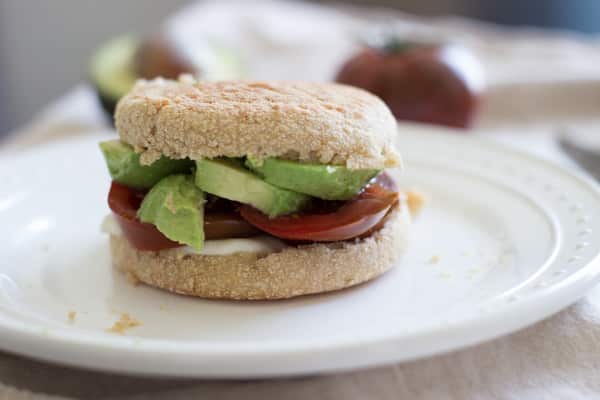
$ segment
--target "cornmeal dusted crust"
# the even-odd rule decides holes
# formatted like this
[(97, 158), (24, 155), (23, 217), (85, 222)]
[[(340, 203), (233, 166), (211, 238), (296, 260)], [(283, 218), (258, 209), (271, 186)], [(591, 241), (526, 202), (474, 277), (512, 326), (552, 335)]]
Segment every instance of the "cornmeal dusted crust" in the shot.
[(158, 252), (140, 251), (133, 248), (124, 237), (111, 235), (110, 241), (113, 263), (118, 268), (147, 284), (178, 293), (202, 297), (246, 300), (282, 299), (301, 295), (331, 291), (349, 287), (373, 279), (391, 268), (404, 251), (410, 218), (407, 206), (394, 211), (383, 228), (367, 238), (354, 241), (288, 247), (279, 252), (267, 254), (244, 253), (222, 256), (186, 255), (173, 249)]
[(400, 158), (392, 146), (392, 139), (397, 133), (395, 119), (385, 104), (377, 97), (357, 88), (336, 84), (312, 83), (232, 81), (211, 82), (176, 81), (157, 79), (150, 81), (139, 81), (131, 91), (118, 102), (115, 115), (116, 126), (122, 140), (132, 145), (142, 153), (142, 163), (149, 164), (164, 155), (174, 158), (211, 158), (220, 156), (235, 157), (250, 155), (260, 158), (278, 157), (329, 164), (345, 165), (352, 169), (395, 167), (400, 166)]

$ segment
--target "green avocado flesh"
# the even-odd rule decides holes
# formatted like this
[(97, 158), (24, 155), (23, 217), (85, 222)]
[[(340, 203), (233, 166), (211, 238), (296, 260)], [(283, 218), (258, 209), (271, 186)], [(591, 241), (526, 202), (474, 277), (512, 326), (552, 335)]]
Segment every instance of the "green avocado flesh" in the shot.
[(352, 170), (342, 166), (337, 166), (303, 163), (273, 158), (269, 158), (259, 162), (249, 157), (246, 161), (246, 166), (254, 171), (267, 182), (275, 186), (327, 200), (348, 200), (357, 195), (360, 191), (380, 171), (375, 169)]
[(193, 161), (186, 159), (176, 160), (163, 157), (149, 165), (140, 165), (140, 154), (135, 152), (132, 146), (117, 140), (111, 140), (99, 144), (105, 158), (109, 172), (113, 180), (122, 184), (135, 188), (150, 188), (166, 176), (176, 173), (189, 173), (194, 165)]
[(173, 241), (190, 246), (199, 251), (203, 249), (204, 237), (204, 204), (205, 198), (204, 194), (195, 184), (191, 175), (176, 174), (164, 178), (154, 186), (144, 198), (138, 212), (138, 216), (141, 221), (154, 224), (160, 232)]
[(92, 58), (90, 68), (91, 79), (103, 99), (116, 102), (126, 93), (132, 88), (137, 78), (133, 63), (135, 53), (139, 44), (137, 40), (130, 36), (121, 36), (103, 45), (100, 49), (96, 51)]
[(310, 200), (309, 196), (273, 186), (243, 167), (242, 163), (229, 159), (204, 159), (196, 161), (196, 170), (195, 181), (197, 186), (204, 191), (223, 198), (251, 205), (272, 217), (293, 213), (304, 207)]

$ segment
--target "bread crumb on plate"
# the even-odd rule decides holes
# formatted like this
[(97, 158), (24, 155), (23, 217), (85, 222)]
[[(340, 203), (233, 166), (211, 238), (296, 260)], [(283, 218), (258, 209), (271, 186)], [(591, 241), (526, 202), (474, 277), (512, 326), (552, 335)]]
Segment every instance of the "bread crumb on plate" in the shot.
[(119, 320), (114, 323), (113, 326), (107, 329), (107, 332), (110, 332), (119, 334), (124, 335), (127, 329), (130, 329), (142, 325), (142, 323), (129, 315), (128, 313), (122, 313)]
[(409, 209), (412, 216), (416, 216), (421, 210), (424, 205), (427, 201), (425, 194), (419, 191), (415, 190), (408, 190), (406, 193), (406, 201)]

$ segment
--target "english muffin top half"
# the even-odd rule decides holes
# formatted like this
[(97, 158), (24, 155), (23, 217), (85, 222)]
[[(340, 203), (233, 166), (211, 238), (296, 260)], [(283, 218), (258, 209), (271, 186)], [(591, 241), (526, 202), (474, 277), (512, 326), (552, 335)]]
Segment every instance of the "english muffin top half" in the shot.
[(190, 79), (170, 80), (157, 79), (150, 81), (139, 81), (131, 91), (118, 102), (114, 120), (121, 140), (133, 146), (141, 155), (141, 164), (150, 164), (162, 155), (177, 159), (186, 157), (192, 159), (251, 156), (256, 159), (275, 157), (297, 161), (344, 166), (351, 169), (380, 169), (401, 166), (401, 159), (392, 146), (393, 137), (397, 134), (396, 122), (390, 111), (380, 99), (362, 90), (338, 84), (314, 83), (241, 81), (197, 82)]

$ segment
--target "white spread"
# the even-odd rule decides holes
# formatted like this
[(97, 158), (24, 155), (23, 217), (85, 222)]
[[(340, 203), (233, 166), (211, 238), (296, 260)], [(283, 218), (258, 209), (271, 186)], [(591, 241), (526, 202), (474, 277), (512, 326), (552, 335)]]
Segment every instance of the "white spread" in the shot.
[(117, 236), (121, 236), (122, 235), (122, 231), (118, 223), (113, 215), (114, 214), (109, 214), (104, 217), (104, 218), (101, 225), (101, 232), (105, 233), (106, 234)]
[(288, 246), (283, 242), (276, 238), (268, 236), (258, 236), (250, 238), (236, 238), (228, 239), (208, 240), (204, 242), (203, 250), (199, 252), (191, 247), (185, 246), (179, 250), (186, 254), (219, 255), (227, 255), (242, 252), (246, 252), (261, 253), (265, 254), (282, 250), (282, 249)]
[[(220, 255), (227, 255), (242, 252), (265, 253), (263, 254), (279, 251), (288, 246), (279, 239), (269, 236), (257, 236), (250, 238), (238, 238), (228, 239), (208, 240), (204, 242), (204, 246), (202, 251), (198, 251), (189, 246), (185, 246), (175, 249), (185, 254)], [(122, 236), (122, 231), (113, 215), (109, 214), (104, 219), (101, 226), (101, 232), (108, 234), (118, 236)]]

